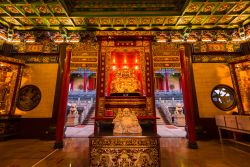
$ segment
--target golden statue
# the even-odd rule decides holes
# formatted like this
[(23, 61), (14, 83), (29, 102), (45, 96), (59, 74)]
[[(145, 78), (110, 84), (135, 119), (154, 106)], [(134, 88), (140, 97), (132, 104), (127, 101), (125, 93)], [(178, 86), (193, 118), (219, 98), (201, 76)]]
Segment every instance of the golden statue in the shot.
[(120, 69), (115, 71), (113, 80), (111, 82), (111, 93), (136, 93), (140, 92), (140, 87), (141, 89), (140, 83), (134, 70), (130, 69)]
[(120, 108), (116, 116), (116, 117), (113, 121), (114, 127), (113, 132), (116, 133), (122, 133), (120, 134), (127, 133), (140, 133), (142, 132), (142, 128), (141, 128), (137, 118), (134, 112), (132, 111), (131, 113), (130, 109), (126, 108), (125, 108), (122, 112)]

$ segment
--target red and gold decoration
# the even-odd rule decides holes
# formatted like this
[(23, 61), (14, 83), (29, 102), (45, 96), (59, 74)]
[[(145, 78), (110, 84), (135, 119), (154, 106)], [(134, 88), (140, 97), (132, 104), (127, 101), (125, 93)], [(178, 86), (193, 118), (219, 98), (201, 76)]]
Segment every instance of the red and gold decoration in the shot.
[(142, 83), (142, 76), (140, 58), (139, 53), (135, 51), (133, 52), (121, 52), (113, 51), (111, 57), (111, 61), (110, 65), (111, 69), (109, 71), (107, 94), (110, 95), (110, 93), (138, 93), (143, 94)]
[[(98, 78), (97, 91), (95, 123), (95, 133), (90, 139), (90, 160), (91, 166), (99, 166), (100, 164), (104, 164), (118, 166), (137, 166), (142, 164), (150, 166), (159, 166), (159, 140), (156, 134), (155, 112), (153, 78), (152, 74), (153, 70), (151, 47), (152, 36), (149, 34), (152, 32), (129, 32), (123, 31), (121, 32), (112, 31), (108, 32), (97, 32), (96, 34), (100, 44), (100, 49), (98, 61)], [(125, 137), (120, 134), (117, 135), (113, 134), (113, 128), (103, 128), (103, 127), (112, 125), (112, 120), (116, 122), (119, 116), (124, 114), (126, 115), (126, 119), (131, 117), (130, 121), (124, 120), (127, 124), (133, 120), (137, 120), (137, 125), (139, 122), (142, 128), (142, 133), (132, 135)], [(102, 136), (103, 131), (107, 131), (111, 134)], [(143, 136), (142, 137), (143, 131), (148, 131), (149, 135)], [(126, 109), (127, 110), (132, 112), (133, 116), (129, 115), (130, 113), (125, 114)], [(127, 127), (133, 128), (132, 124)], [(148, 127), (143, 129), (142, 125)], [(131, 40), (126, 40), (127, 37)], [(120, 125), (115, 124), (116, 127)]]
[(179, 55), (180, 55), (178, 46), (176, 44), (164, 43), (155, 43), (152, 45), (152, 49), (153, 61), (154, 71), (156, 71), (165, 68), (170, 68), (178, 70), (180, 70), (180, 59)]
[(229, 63), (230, 73), (232, 78), (234, 89), (236, 90), (237, 102), (237, 107), (239, 111), (239, 113), (244, 114), (249, 114), (250, 112), (250, 106), (249, 99), (250, 95), (249, 88), (249, 81), (250, 57), (249, 55), (245, 55), (247, 56), (236, 57), (232, 59)]
[(111, 28), (113, 30), (121, 30), (125, 27), (130, 30), (140, 29), (149, 30), (157, 28), (160, 30), (171, 29), (182, 29), (193, 23), (194, 29), (208, 28), (213, 29), (218, 27), (231, 29), (232, 28), (236, 28), (240, 25), (245, 25), (249, 23), (249, 1), (242, 1), (234, 0), (222, 2), (218, 1), (208, 1), (210, 2), (193, 0), (175, 0), (161, 1), (147, 0), (147, 4), (142, 1), (135, 1), (132, 5), (130, 1), (126, 1), (122, 3), (112, 0), (105, 1), (105, 7), (103, 7), (103, 2), (101, 1), (92, 2), (91, 0), (77, 1), (75, 0), (59, 1), (54, 0), (50, 1), (31, 1), (21, 0), (17, 1), (9, 0), (3, 0), (0, 5), (0, 14), (2, 19), (0, 22), (5, 25), (13, 25), (15, 29), (26, 30), (37, 28), (60, 30), (62, 26), (69, 30), (85, 30), (89, 28), (99, 30), (107, 30)]
[(90, 166), (97, 167), (101, 165), (108, 166), (145, 166), (156, 167), (160, 166), (159, 151), (159, 139), (157, 136), (153, 137), (131, 136), (121, 137), (117, 136), (116, 137), (112, 136), (113, 137), (100, 138), (102, 137), (90, 137)]
[(90, 40), (86, 40), (81, 43), (77, 43), (72, 45), (72, 55), (70, 65), (70, 70), (73, 71), (78, 69), (79, 68), (87, 68), (94, 71), (97, 71), (98, 65), (98, 51), (99, 47), (98, 43), (94, 42)]
[(20, 87), (23, 68), (25, 63), (21, 60), (8, 57), (0, 56), (0, 139), (2, 138), (9, 137), (13, 135), (16, 135), (18, 131), (18, 126), (19, 116), (14, 114), (16, 113), (15, 112), (16, 104), (15, 104), (18, 92), (19, 87)]

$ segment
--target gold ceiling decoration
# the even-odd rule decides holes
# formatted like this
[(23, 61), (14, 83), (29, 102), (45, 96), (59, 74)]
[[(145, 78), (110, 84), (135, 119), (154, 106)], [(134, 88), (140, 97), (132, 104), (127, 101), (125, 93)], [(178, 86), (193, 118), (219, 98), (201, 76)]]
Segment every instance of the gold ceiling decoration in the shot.
[(152, 29), (157, 29), (162, 30), (173, 29), (177, 30), (190, 26), (194, 29), (212, 29), (216, 28), (227, 29), (237, 28), (242, 25), (246, 25), (250, 23), (250, 1), (244, 0), (223, 0), (225, 1), (217, 0), (160, 0), (162, 1), (149, 0), (145, 1), (141, 0), (134, 1), (130, 0), (125, 1), (109, 0), (39, 0), (0, 0), (0, 23), (8, 27), (11, 27), (18, 30), (29, 30), (35, 28), (49, 30), (58, 30), (63, 27), (69, 30), (86, 30), (90, 29), (99, 30), (121, 30), (125, 28), (130, 30), (141, 29), (149, 30)]

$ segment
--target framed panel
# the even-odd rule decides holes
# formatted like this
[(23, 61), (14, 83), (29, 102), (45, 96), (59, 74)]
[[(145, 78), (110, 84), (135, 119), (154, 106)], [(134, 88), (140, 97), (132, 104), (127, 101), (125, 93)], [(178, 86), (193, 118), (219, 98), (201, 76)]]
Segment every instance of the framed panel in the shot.
[(37, 86), (33, 85), (26, 85), (20, 89), (17, 101), (17, 106), (20, 110), (25, 111), (29, 111), (33, 109), (40, 103), (41, 99), (41, 92), (39, 88)]
[(6, 62), (0, 62), (0, 115), (10, 115), (13, 109), (13, 102), (15, 98), (15, 94), (18, 78), (19, 71), (19, 66), (15, 64), (13, 64)]
[(245, 61), (247, 62), (243, 62), (235, 64), (234, 68), (235, 70), (236, 79), (239, 93), (243, 109), (244, 113), (246, 114), (250, 114), (250, 61)]
[(226, 85), (218, 85), (214, 87), (211, 93), (211, 99), (214, 105), (218, 108), (224, 111), (227, 111), (232, 109), (236, 107), (236, 98), (235, 94), (234, 89)]

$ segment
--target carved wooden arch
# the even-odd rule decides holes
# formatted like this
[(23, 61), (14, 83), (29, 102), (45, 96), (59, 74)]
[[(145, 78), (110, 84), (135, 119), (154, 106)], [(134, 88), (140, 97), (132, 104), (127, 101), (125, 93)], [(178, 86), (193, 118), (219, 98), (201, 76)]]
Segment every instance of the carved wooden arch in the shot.
[(98, 70), (98, 60), (99, 48), (99, 44), (90, 40), (88, 40), (86, 41), (72, 45), (70, 46), (72, 47), (71, 54), (70, 67), (70, 71), (72, 71), (76, 70), (80, 68), (84, 68), (97, 72)]

